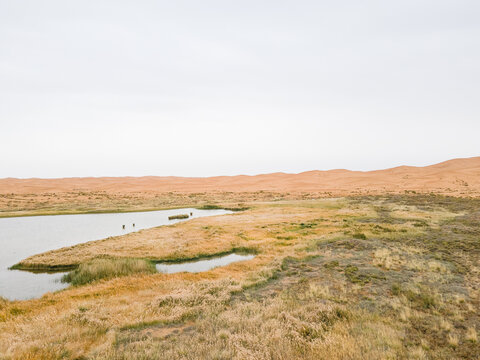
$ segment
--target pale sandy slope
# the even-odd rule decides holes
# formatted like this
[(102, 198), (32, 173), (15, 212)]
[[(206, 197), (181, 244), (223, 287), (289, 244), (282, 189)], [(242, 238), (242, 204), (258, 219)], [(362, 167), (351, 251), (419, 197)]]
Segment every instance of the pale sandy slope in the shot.
[(79, 191), (101, 191), (121, 193), (132, 192), (205, 192), (220, 191), (243, 192), (259, 191), (304, 192), (329, 192), (336, 194), (366, 193), (395, 192), (403, 192), (407, 190), (413, 190), (419, 192), (439, 192), (449, 194), (476, 195), (480, 194), (480, 157), (462, 159), (456, 159), (425, 167), (404, 166), (383, 170), (365, 172), (344, 170), (316, 171), (310, 171), (297, 174), (276, 173), (252, 176), (226, 176), (203, 178), (169, 177), (121, 177), (83, 178), (39, 179), (16, 179), (12, 178), (0, 179), (0, 193), (16, 193), (20, 194), (33, 193)]

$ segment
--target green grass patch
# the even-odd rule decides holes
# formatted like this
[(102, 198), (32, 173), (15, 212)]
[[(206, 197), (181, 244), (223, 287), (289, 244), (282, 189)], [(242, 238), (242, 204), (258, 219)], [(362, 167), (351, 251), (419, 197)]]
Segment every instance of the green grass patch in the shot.
[(354, 235), (353, 233), (353, 238), (357, 239), (366, 240), (367, 238), (365, 234), (363, 233), (355, 233)]
[(328, 269), (332, 269), (337, 267), (339, 266), (339, 262), (336, 260), (334, 260), (324, 264), (324, 267)]
[(23, 314), (25, 311), (16, 307), (12, 307), (10, 310), (10, 314), (15, 316), (18, 315)]
[(136, 274), (151, 274), (157, 272), (154, 263), (148, 260), (127, 258), (96, 258), (86, 263), (80, 264), (78, 268), (63, 276), (62, 278), (62, 282), (68, 282), (75, 286), (83, 285), (86, 284), (103, 279), (108, 279)]
[(398, 296), (402, 294), (415, 306), (419, 308), (427, 309), (431, 309), (437, 307), (438, 303), (434, 293), (431, 289), (423, 287), (418, 288), (417, 291), (410, 289), (403, 289), (399, 284), (394, 284), (392, 287), (392, 294)]

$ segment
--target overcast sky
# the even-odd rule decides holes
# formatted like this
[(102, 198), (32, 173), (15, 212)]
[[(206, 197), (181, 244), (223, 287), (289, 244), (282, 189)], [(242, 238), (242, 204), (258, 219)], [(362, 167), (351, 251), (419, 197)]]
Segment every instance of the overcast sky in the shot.
[(137, 176), (152, 175), (204, 176), (288, 172), (340, 168), (367, 170), (403, 165), (426, 165), (453, 158), (480, 156), (480, 1), (444, 0), (360, 1), (250, 1), (206, 0), (178, 1), (0, 0), (0, 177)]

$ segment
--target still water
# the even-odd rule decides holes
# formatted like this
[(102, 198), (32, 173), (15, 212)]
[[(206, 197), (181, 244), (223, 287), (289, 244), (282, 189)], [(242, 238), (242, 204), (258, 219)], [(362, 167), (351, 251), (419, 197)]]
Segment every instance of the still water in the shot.
[(192, 261), (188, 262), (176, 263), (162, 263), (156, 264), (156, 267), (159, 272), (170, 274), (180, 272), (190, 272), (195, 273), (200, 272), (207, 271), (216, 267), (223, 266), (227, 265), (234, 262), (249, 260), (253, 259), (255, 255), (242, 255), (233, 253), (225, 256), (217, 257), (204, 260)]
[(19, 300), (39, 297), (45, 293), (62, 289), (69, 285), (59, 282), (64, 273), (42, 274), (16, 270), (8, 270), (9, 267), (30, 256), (51, 250), (86, 242), (125, 234), (143, 229), (166, 225), (189, 220), (168, 220), (168, 216), (193, 213), (190, 219), (201, 217), (226, 214), (232, 212), (220, 209), (208, 210), (201, 210), (190, 208), (180, 209), (143, 212), (69, 215), (0, 218), (0, 296), (12, 300)]

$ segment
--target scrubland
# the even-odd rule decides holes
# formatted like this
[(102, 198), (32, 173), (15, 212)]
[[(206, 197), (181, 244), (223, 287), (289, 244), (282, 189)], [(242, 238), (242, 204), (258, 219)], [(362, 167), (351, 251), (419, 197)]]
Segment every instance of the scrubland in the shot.
[[(47, 294), (40, 299), (12, 302), (0, 299), (0, 359), (343, 359), (480, 359), (480, 199), (410, 194), (322, 199), (257, 198), (202, 199), (195, 204), (215, 203), (248, 208), (230, 215), (203, 218), (83, 244), (33, 256), (21, 262), (20, 267), (37, 269), (76, 268), (77, 274), (87, 271), (89, 279), (60, 292)], [(237, 250), (256, 253), (255, 259), (196, 274), (182, 273), (168, 275), (149, 272), (149, 261), (177, 261), (227, 253)], [(119, 272), (116, 264), (134, 261), (136, 270)], [(102, 272), (98, 279), (90, 275)]]
[(0, 193), (0, 217), (47, 215), (93, 213), (104, 213), (159, 210), (188, 207), (202, 207), (211, 205), (224, 208), (236, 208), (246, 202), (257, 202), (302, 199), (311, 199), (331, 196), (330, 192), (285, 192), (263, 191), (239, 192), (216, 191), (206, 192), (190, 192), (186, 193), (176, 192), (131, 192), (97, 191), (87, 190), (82, 191), (27, 193)]

